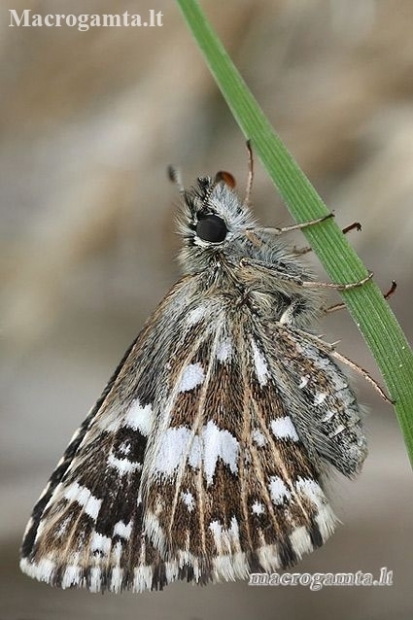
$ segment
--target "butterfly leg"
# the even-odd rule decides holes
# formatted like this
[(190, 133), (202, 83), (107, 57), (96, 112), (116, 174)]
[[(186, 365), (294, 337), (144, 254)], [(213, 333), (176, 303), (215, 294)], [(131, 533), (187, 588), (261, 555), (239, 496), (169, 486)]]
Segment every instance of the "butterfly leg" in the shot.
[[(332, 313), (346, 308), (346, 305), (344, 303), (340, 303), (329, 307), (324, 310), (325, 314)], [(393, 295), (397, 288), (397, 283), (393, 279), (390, 289), (384, 294), (383, 295), (384, 299), (388, 299)]]
[[(361, 231), (362, 229), (361, 225), (359, 222), (355, 222), (342, 229), (342, 233), (345, 234), (353, 230)], [(293, 250), (293, 251), (295, 255), (304, 255), (312, 251), (314, 250), (309, 246), (306, 246), (302, 248), (298, 248), (294, 245)]]
[(292, 225), (284, 227), (265, 227), (257, 229), (248, 229), (245, 231), (247, 236), (254, 244), (261, 243), (260, 239), (255, 235), (255, 232), (263, 232), (273, 234), (277, 236), (285, 233), (306, 228), (320, 223), (335, 216), (333, 213), (328, 213), (327, 215), (305, 222)]
[(337, 343), (327, 343), (320, 338), (294, 325), (295, 332), (301, 332), (306, 339), (311, 341), (318, 346), (319, 350), (323, 351), (329, 355), (358, 373), (376, 390), (385, 402), (392, 404), (395, 402), (386, 394), (380, 384), (374, 379), (370, 375), (365, 369), (342, 354), (337, 351), (335, 347)]
[[(333, 213), (331, 213), (326, 216), (303, 223), (284, 227), (267, 228), (251, 229), (247, 229), (246, 234), (247, 237), (255, 246), (260, 247), (263, 243), (255, 232), (263, 232), (273, 234), (278, 236), (284, 233), (305, 228), (322, 222), (331, 217), (335, 217)], [(341, 230), (344, 235), (353, 230), (361, 231), (362, 228), (360, 222), (355, 222)], [(305, 255), (313, 250), (309, 245), (302, 248), (298, 248), (295, 246), (291, 249), (295, 255)]]
[(342, 291), (350, 290), (363, 285), (373, 278), (374, 273), (370, 271), (367, 276), (355, 282), (339, 284), (340, 283), (331, 283), (308, 280), (303, 279), (295, 268), (295, 272), (290, 270), (287, 266), (280, 263), (270, 264), (261, 261), (248, 258), (242, 258), (240, 262), (241, 269), (248, 270), (253, 270), (259, 275), (272, 277), (280, 281), (290, 283), (298, 287), (307, 288), (327, 288)]

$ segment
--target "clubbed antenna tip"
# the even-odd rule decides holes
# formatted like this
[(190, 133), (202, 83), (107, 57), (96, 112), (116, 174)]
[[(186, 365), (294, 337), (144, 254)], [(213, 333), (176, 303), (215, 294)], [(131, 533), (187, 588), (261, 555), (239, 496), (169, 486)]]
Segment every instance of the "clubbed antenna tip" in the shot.
[(183, 194), (185, 191), (182, 181), (180, 170), (175, 167), (171, 165), (169, 165), (167, 169), (168, 176), (171, 181), (175, 184), (181, 194)]

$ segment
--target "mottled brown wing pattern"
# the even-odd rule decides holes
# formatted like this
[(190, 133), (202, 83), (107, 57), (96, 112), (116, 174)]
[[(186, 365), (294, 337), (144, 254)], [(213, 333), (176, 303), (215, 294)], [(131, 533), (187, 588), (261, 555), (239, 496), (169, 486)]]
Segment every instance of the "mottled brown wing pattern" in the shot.
[[(174, 351), (165, 364), (165, 373), (152, 378), (158, 388), (154, 394), (152, 381), (137, 377), (131, 384), (132, 367), (140, 367), (149, 374), (151, 360), (143, 355), (149, 338), (156, 338), (153, 322), (149, 334), (144, 330), (112, 379), (94, 413), (64, 457), (67, 468), (47, 493), (30, 531), (24, 540), (22, 567), (27, 573), (61, 587), (87, 586), (91, 591), (159, 588), (181, 578), (201, 583), (247, 577), (250, 572), (275, 570), (293, 565), (303, 554), (321, 545), (334, 528), (335, 518), (324, 495), (319, 472), (297, 432), (288, 409), (289, 404), (279, 384), (279, 369), (274, 366), (248, 313), (232, 309), (229, 302), (210, 306), (189, 308), (178, 327)], [(123, 396), (112, 399), (113, 391)], [(215, 321), (207, 320), (212, 311)]]
[(193, 326), (187, 320), (194, 308), (188, 300), (192, 298), (196, 278), (184, 278), (173, 287), (125, 355), (100, 398), (81, 427), (77, 430), (35, 507), (25, 533), (21, 550), (21, 567), (23, 571), (40, 580), (63, 587), (85, 586), (93, 591), (131, 589), (141, 590), (162, 585), (159, 554), (146, 537), (143, 528), (143, 506), (141, 498), (141, 479), (147, 443), (160, 395), (172, 348), (182, 348), (184, 339), (193, 339)]
[(176, 580), (181, 573), (198, 582), (246, 578), (250, 572), (261, 570), (269, 571), (293, 565), (305, 553), (322, 544), (334, 528), (335, 518), (324, 495), (317, 470), (309, 459), (304, 445), (297, 433), (258, 335), (253, 332), (249, 315), (238, 311), (237, 320), (232, 320), (229, 309), (216, 318), (213, 330), (205, 338), (201, 346), (183, 360), (178, 357), (171, 363), (170, 374), (173, 379), (169, 387), (175, 393), (168, 418), (163, 420), (151, 437), (152, 448), (147, 447), (152, 457), (145, 462), (144, 483), (146, 503), (145, 528), (165, 559), (167, 581)]
[(347, 377), (329, 355), (330, 346), (314, 336), (303, 331), (279, 324), (261, 329), (264, 344), (267, 348), (272, 343), (276, 343), (276, 347), (272, 346), (268, 350), (272, 359), (272, 363), (277, 366), (277, 373), (279, 384), (284, 386), (291, 417), (312, 459), (323, 458), (346, 476), (353, 477), (359, 472), (367, 455), (367, 444), (363, 429), (363, 415)]

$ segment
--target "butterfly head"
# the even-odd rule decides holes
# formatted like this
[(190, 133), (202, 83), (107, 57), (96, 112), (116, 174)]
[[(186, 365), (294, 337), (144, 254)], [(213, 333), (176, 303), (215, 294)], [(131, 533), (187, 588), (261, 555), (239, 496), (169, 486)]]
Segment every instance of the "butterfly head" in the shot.
[(180, 219), (180, 228), (184, 241), (184, 249), (181, 256), (181, 262), (191, 270), (196, 270), (205, 265), (205, 261), (210, 262), (236, 256), (242, 250), (242, 244), (246, 242), (246, 231), (254, 225), (248, 206), (242, 203), (234, 190), (235, 186), (235, 179), (229, 172), (219, 172), (213, 177), (198, 177), (196, 186), (189, 190), (184, 190), (180, 184), (176, 172), (172, 171), (171, 176), (178, 185), (184, 199), (184, 203)]

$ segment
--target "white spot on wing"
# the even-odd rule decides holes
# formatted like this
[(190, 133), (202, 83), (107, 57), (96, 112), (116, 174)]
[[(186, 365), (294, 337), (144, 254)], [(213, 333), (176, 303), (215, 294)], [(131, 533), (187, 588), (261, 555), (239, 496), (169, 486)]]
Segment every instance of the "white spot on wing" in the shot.
[(160, 524), (159, 519), (153, 512), (147, 511), (145, 517), (145, 521), (144, 526), (145, 528), (145, 532), (150, 539), (154, 547), (158, 550), (161, 555), (165, 553), (166, 549), (166, 538), (164, 530)]
[(68, 527), (72, 520), (72, 516), (69, 516), (61, 522), (56, 532), (56, 536), (58, 537), (62, 537), (67, 531)]
[(267, 442), (267, 440), (263, 433), (259, 430), (258, 429), (254, 429), (251, 434), (252, 439), (259, 447), (263, 447)]
[(204, 473), (208, 484), (212, 483), (218, 458), (222, 459), (225, 464), (229, 466), (232, 473), (236, 473), (239, 448), (238, 442), (229, 431), (219, 429), (214, 422), (210, 421), (202, 430), (201, 436), (195, 435), (193, 431), (185, 427), (177, 427), (168, 429), (162, 434), (155, 463), (156, 471), (170, 477), (187, 459), (190, 466), (195, 468), (200, 467), (202, 460)]
[(325, 499), (324, 494), (318, 482), (317, 483), (314, 479), (301, 477), (297, 479), (296, 484), (297, 489), (305, 494), (312, 502), (318, 506), (325, 505)]
[(92, 553), (95, 551), (102, 552), (103, 556), (107, 556), (111, 550), (112, 542), (111, 538), (105, 536), (95, 531), (93, 531), (91, 538), (91, 549)]
[(335, 414), (335, 412), (331, 410), (326, 413), (327, 414), (323, 417), (322, 421), (324, 422), (328, 422)]
[(260, 515), (264, 513), (265, 512), (265, 508), (263, 504), (261, 502), (255, 501), (252, 505), (252, 512), (253, 514)]
[(191, 467), (196, 468), (201, 467), (202, 457), (202, 440), (198, 435), (194, 435), (188, 458), (188, 461)]
[(272, 500), (275, 504), (279, 504), (283, 503), (285, 499), (290, 500), (291, 494), (284, 482), (279, 476), (271, 476), (270, 481), (269, 488)]
[(116, 523), (114, 527), (113, 534), (115, 536), (117, 535), (127, 540), (129, 539), (132, 531), (132, 524), (131, 520), (128, 524), (126, 524), (122, 521), (120, 521)]
[(222, 532), (222, 527), (221, 523), (217, 520), (213, 520), (210, 524), (209, 528), (211, 531), (214, 537), (215, 542), (217, 546), (217, 548), (220, 541), (220, 540)]
[(151, 405), (145, 405), (143, 408), (137, 398), (131, 405), (130, 408), (126, 414), (124, 421), (125, 426), (140, 431), (142, 435), (147, 436), (149, 435), (152, 428), (153, 420), (153, 413)]
[(189, 312), (187, 318), (187, 322), (189, 325), (193, 325), (199, 322), (204, 318), (205, 314), (205, 307), (201, 306), (198, 306)]
[(258, 380), (261, 386), (265, 386), (268, 381), (268, 367), (266, 362), (262, 354), (253, 340), (251, 342), (253, 352), (255, 369)]
[(204, 471), (206, 478), (208, 484), (212, 484), (214, 474), (217, 463), (219, 457), (228, 465), (232, 473), (237, 473), (237, 461), (239, 449), (239, 444), (235, 437), (227, 430), (220, 430), (213, 421), (209, 421), (207, 425), (203, 430), (204, 458)]
[(345, 426), (343, 424), (339, 424), (336, 429), (330, 434), (329, 435), (330, 438), (332, 438), (336, 436), (345, 430)]
[(227, 361), (231, 357), (232, 353), (232, 344), (230, 338), (226, 337), (223, 341), (219, 343), (217, 350), (216, 356), (219, 361), (223, 363)]
[(89, 489), (74, 482), (66, 490), (64, 497), (70, 501), (76, 501), (79, 505), (83, 507), (85, 513), (95, 520), (97, 518), (102, 502), (102, 500), (93, 496)]
[(271, 429), (275, 437), (279, 439), (291, 439), (298, 442), (299, 438), (290, 416), (285, 416), (271, 421)]
[(299, 389), (301, 389), (305, 388), (308, 383), (310, 379), (310, 375), (306, 375), (302, 377), (301, 376), (301, 380), (299, 385)]
[(178, 392), (184, 392), (189, 391), (202, 384), (204, 380), (205, 375), (203, 369), (199, 363), (195, 363), (187, 366), (184, 371), (178, 386)]
[(160, 442), (155, 464), (155, 467), (157, 471), (168, 476), (172, 475), (186, 456), (189, 446), (189, 442), (192, 434), (191, 430), (185, 427), (168, 428), (162, 435), (160, 439)]
[(130, 453), (131, 449), (130, 443), (128, 442), (123, 442), (119, 445), (118, 450), (118, 451), (125, 455), (127, 455)]
[(181, 492), (181, 498), (184, 503), (187, 507), (189, 512), (193, 511), (195, 507), (195, 502), (193, 494), (189, 491), (185, 491), (187, 492)]
[(322, 404), (327, 397), (327, 393), (323, 393), (319, 392), (318, 394), (317, 392), (314, 398), (314, 403), (315, 405), (319, 405)]
[(308, 347), (308, 355), (312, 357), (312, 359), (316, 360), (319, 367), (325, 369), (331, 368), (332, 364), (331, 360), (327, 357), (319, 356), (314, 355), (314, 351), (312, 347)]
[(138, 471), (142, 470), (142, 464), (140, 463), (130, 461), (126, 458), (120, 459), (115, 456), (112, 450), (109, 454), (107, 463), (111, 467), (115, 468), (121, 476)]

